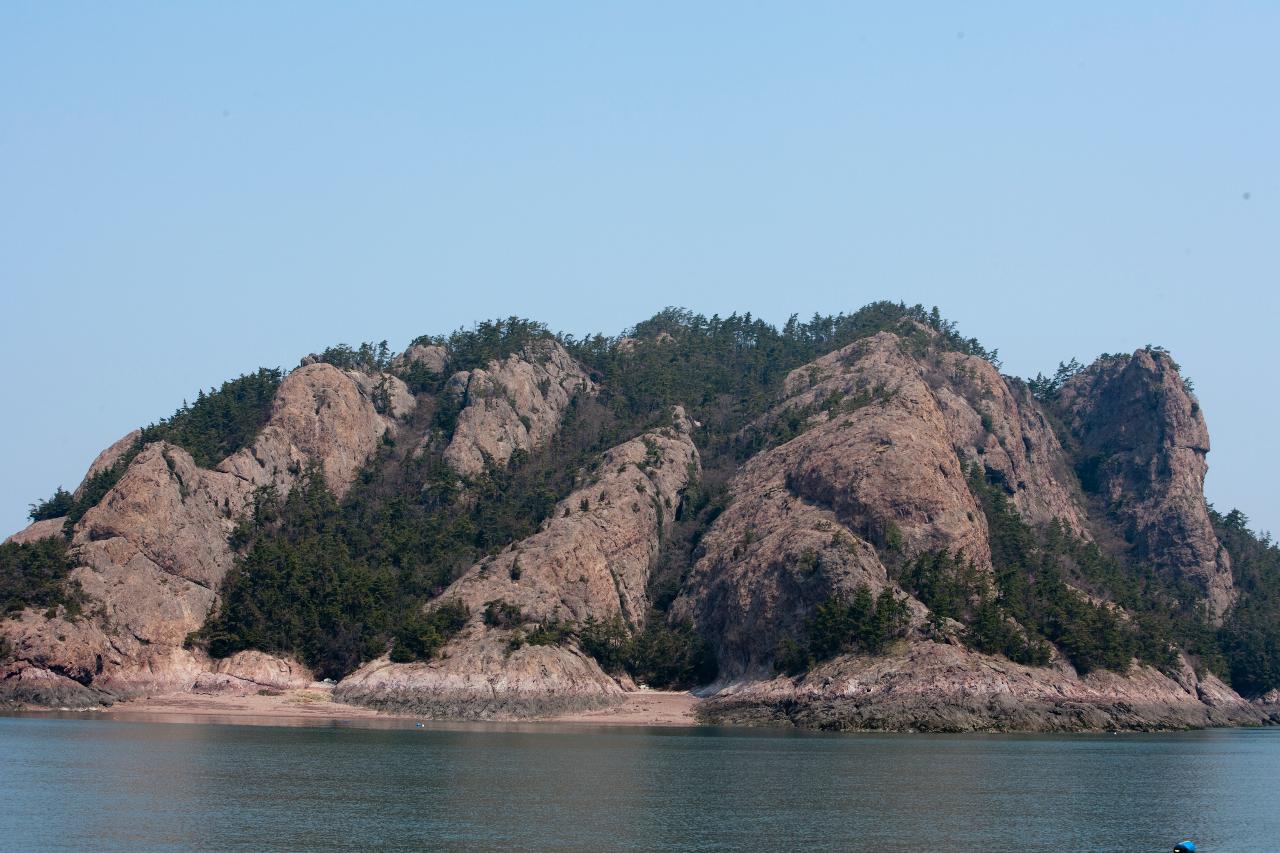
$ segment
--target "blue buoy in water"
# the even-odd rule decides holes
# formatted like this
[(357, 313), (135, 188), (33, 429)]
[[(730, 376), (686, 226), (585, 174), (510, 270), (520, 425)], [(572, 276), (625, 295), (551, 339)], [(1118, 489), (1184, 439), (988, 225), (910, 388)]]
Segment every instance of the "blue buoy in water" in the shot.
[(1178, 843), (1173, 849), (1173, 853), (1196, 853), (1196, 846), (1193, 840), (1185, 840)]

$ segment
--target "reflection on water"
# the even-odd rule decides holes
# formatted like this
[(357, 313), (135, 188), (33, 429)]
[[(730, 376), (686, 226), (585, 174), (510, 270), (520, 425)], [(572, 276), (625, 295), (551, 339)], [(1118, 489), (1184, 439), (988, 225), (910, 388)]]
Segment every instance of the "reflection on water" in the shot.
[(633, 849), (775, 849), (810, 847), (878, 850), (1168, 850), (1179, 837), (1193, 836), (1204, 850), (1271, 850), (1280, 836), (1280, 730), (1220, 731), (1169, 735), (1029, 736), (834, 735), (719, 729), (674, 730), (515, 726), (281, 728), (2, 717), (0, 727), (0, 837), (8, 849), (263, 850), (476, 848)]

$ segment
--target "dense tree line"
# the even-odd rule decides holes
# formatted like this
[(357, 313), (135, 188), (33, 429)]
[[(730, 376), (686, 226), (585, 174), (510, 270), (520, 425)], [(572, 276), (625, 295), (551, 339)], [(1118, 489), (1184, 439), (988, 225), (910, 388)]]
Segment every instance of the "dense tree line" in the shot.
[(905, 599), (898, 598), (890, 587), (884, 588), (879, 595), (873, 596), (868, 586), (860, 585), (850, 597), (836, 592), (816, 607), (814, 613), (806, 620), (800, 638), (785, 637), (781, 642), (775, 656), (775, 665), (782, 673), (799, 674), (824, 661), (841, 654), (853, 653), (882, 654), (893, 640), (904, 636), (909, 626), (909, 617)]
[(491, 360), (500, 360), (513, 353), (519, 352), (530, 343), (537, 340), (556, 338), (544, 324), (514, 316), (503, 319), (479, 322), (472, 329), (459, 329), (446, 336), (426, 335), (416, 338), (410, 345), (437, 345), (447, 347), (450, 369), (454, 371), (470, 370), (487, 365)]
[(666, 689), (684, 689), (708, 683), (715, 678), (718, 668), (713, 649), (687, 622), (671, 624), (660, 618), (650, 618), (643, 630), (634, 631), (619, 617), (604, 621), (589, 619), (575, 629), (576, 639), (583, 651), (593, 656), (605, 671), (612, 674), (627, 673), (639, 683)]
[(884, 330), (893, 330), (918, 347), (937, 346), (997, 361), (997, 352), (984, 349), (975, 339), (961, 337), (952, 323), (941, 318), (937, 310), (891, 302), (875, 302), (851, 314), (816, 315), (805, 323), (793, 315), (781, 329), (749, 314), (709, 317), (671, 307), (630, 329), (622, 339), (596, 335), (579, 340), (561, 338), (569, 350), (596, 373), (610, 393), (614, 408), (626, 419), (653, 417), (676, 403), (687, 406), (721, 440), (772, 404), (788, 372), (826, 353)]
[(1270, 536), (1257, 534), (1248, 527), (1248, 517), (1238, 510), (1233, 510), (1224, 516), (1214, 511), (1211, 516), (1217, 535), (1231, 557), (1235, 583), (1240, 592), (1239, 600), (1228, 614), (1217, 636), (1229, 679), (1233, 687), (1247, 696), (1258, 696), (1280, 687), (1280, 549)]
[(61, 606), (68, 617), (73, 618), (79, 615), (82, 596), (77, 584), (67, 578), (75, 563), (67, 542), (58, 536), (25, 543), (6, 542), (0, 545), (0, 614), (11, 615), (27, 607), (54, 611)]
[(1062, 537), (1054, 541), (1026, 523), (1009, 502), (1004, 487), (987, 480), (977, 465), (970, 470), (970, 486), (986, 515), (999, 614), (1010, 617), (1027, 630), (1054, 643), (1082, 674), (1098, 668), (1126, 672), (1135, 656), (1160, 665), (1171, 664), (1171, 650), (1167, 644), (1154, 647), (1142, 644), (1138, 633), (1112, 606), (1091, 601), (1069, 585)]

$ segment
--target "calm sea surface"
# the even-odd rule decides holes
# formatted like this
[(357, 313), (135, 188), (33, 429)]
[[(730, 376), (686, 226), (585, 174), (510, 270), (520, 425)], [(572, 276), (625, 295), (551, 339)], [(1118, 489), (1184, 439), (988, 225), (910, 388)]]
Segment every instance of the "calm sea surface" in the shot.
[(0, 848), (8, 850), (279, 850), (493, 848), (588, 850), (827, 848), (856, 850), (1167, 851), (1179, 837), (1192, 836), (1204, 851), (1280, 850), (1280, 729), (1161, 735), (1049, 736), (820, 735), (751, 730), (482, 727), (439, 729), (301, 728), (147, 723), (0, 716)]

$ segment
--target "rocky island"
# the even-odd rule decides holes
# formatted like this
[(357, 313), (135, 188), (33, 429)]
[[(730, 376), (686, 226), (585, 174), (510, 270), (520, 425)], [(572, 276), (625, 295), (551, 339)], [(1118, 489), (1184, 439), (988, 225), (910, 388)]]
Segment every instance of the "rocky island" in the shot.
[(1199, 403), (1169, 352), (1150, 346), (1026, 381), (1001, 374), (996, 355), (923, 308), (879, 302), (858, 311), (775, 328), (747, 315), (707, 318), (669, 309), (618, 337), (571, 338), (515, 318), (414, 342), (401, 354), (370, 344), (309, 355), (292, 371), (263, 369), (200, 395), (194, 403), (107, 446), (76, 488), (32, 505), (32, 524), (0, 545), (0, 700), (14, 706), (87, 708), (178, 694), (241, 695), (295, 689), (329, 678), (334, 702), (436, 718), (522, 719), (607, 710), (647, 687), (696, 691), (702, 722), (925, 731), (1162, 729), (1280, 723), (1280, 552), (1237, 511), (1219, 515), (1203, 498), (1209, 436)]

